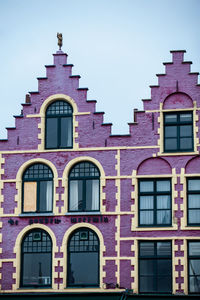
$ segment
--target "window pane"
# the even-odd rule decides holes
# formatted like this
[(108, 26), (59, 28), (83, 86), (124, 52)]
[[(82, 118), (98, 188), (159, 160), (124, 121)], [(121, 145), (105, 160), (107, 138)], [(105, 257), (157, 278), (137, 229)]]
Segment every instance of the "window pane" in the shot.
[(183, 122), (191, 122), (192, 120), (192, 114), (190, 113), (184, 113), (180, 114), (180, 121)]
[(152, 225), (154, 223), (153, 216), (153, 211), (140, 211), (140, 225)]
[(46, 121), (46, 148), (57, 148), (58, 146), (58, 119), (56, 118), (47, 118)]
[(195, 194), (191, 195), (188, 195), (188, 207), (191, 208), (200, 208), (200, 194)]
[(62, 117), (61, 120), (61, 132), (60, 143), (60, 147), (71, 147), (72, 145), (72, 121), (71, 117)]
[(157, 255), (160, 256), (170, 256), (171, 258), (171, 242), (157, 242)]
[(164, 225), (167, 224), (171, 224), (170, 215), (170, 211), (168, 210), (164, 210), (162, 211), (158, 211), (157, 214), (157, 224), (162, 225), (160, 224)]
[(185, 150), (183, 149), (187, 150), (192, 149), (192, 138), (180, 138), (180, 149)]
[(140, 192), (153, 192), (153, 188), (154, 184), (153, 181), (140, 181)]
[(165, 123), (172, 123), (177, 122), (177, 114), (166, 114), (165, 117)]
[(171, 260), (169, 259), (159, 259), (161, 258), (157, 259), (157, 273), (159, 277), (162, 276), (170, 276), (170, 275), (172, 271)]
[(51, 285), (51, 253), (24, 253), (23, 256), (23, 285), (37, 286), (40, 285)]
[(94, 252), (81, 252), (77, 253), (71, 253), (70, 256), (70, 270), (68, 274), (68, 284), (71, 285), (80, 285), (78, 286), (84, 285), (82, 286), (98, 285), (98, 253)]
[(154, 261), (150, 259), (151, 260), (147, 259), (141, 259), (139, 263), (140, 263), (140, 267), (139, 265), (140, 271), (140, 275), (151, 275), (153, 276), (155, 274)]
[(199, 293), (200, 291), (200, 276), (191, 276), (189, 279), (190, 292), (193, 293)]
[(153, 276), (144, 277), (146, 276), (140, 276), (140, 293), (151, 293), (156, 292), (156, 285), (155, 287), (156, 278)]
[(40, 192), (39, 207), (39, 211), (52, 211), (52, 192), (53, 182), (51, 181), (40, 181)]
[(200, 179), (191, 179), (193, 180), (188, 180), (188, 189), (191, 191), (200, 191)]
[(165, 150), (177, 150), (177, 139), (175, 138), (169, 138), (165, 139)]
[(37, 183), (35, 182), (24, 182), (24, 202), (23, 211), (26, 212), (34, 212), (36, 211), (37, 195)]
[(167, 209), (168, 207), (168, 209), (172, 206), (170, 205), (171, 203), (171, 199), (170, 195), (163, 195), (161, 196), (157, 196), (157, 209)]
[(140, 196), (140, 209), (153, 209), (153, 196)]
[(200, 260), (196, 259), (192, 260), (193, 259), (190, 259), (189, 264), (189, 273), (190, 275), (197, 276), (197, 275), (200, 276)]
[(160, 180), (162, 181), (157, 181), (156, 186), (157, 184), (157, 191), (160, 192), (166, 191), (170, 191), (170, 181), (168, 180)]
[(165, 126), (165, 137), (177, 137), (177, 126)]
[(193, 224), (199, 224), (200, 222), (200, 209), (196, 209), (194, 210), (189, 210), (188, 215), (189, 213), (188, 217), (188, 221), (190, 225)]
[(200, 242), (189, 242), (189, 256), (200, 256)]
[(86, 180), (86, 211), (91, 211), (99, 210), (99, 180)]
[(71, 181), (70, 182), (70, 205), (69, 210), (72, 211), (79, 211), (83, 210), (83, 181), (81, 180), (73, 180)]
[(183, 126), (184, 125), (180, 126), (180, 136), (183, 137), (191, 137), (192, 135), (192, 125), (185, 125)]
[(140, 256), (154, 256), (154, 243), (152, 242), (140, 242)]
[(161, 277), (163, 276), (157, 278), (157, 292), (166, 293), (171, 293), (172, 289), (172, 278), (169, 276)]

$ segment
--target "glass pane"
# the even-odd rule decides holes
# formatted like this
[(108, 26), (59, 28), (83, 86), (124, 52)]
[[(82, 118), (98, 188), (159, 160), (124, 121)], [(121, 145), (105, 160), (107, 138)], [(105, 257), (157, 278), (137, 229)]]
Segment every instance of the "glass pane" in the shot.
[(68, 285), (87, 286), (93, 285), (98, 286), (99, 282), (98, 275), (99, 270), (98, 263), (98, 253), (94, 252), (80, 252), (78, 253), (71, 253), (70, 255), (70, 259), (68, 277)]
[(48, 211), (52, 211), (52, 192), (53, 182), (51, 181), (40, 181), (40, 190), (39, 207), (39, 211), (43, 212)]
[(140, 192), (153, 192), (154, 188), (154, 185), (153, 181), (140, 181)]
[(74, 181), (70, 181), (70, 205), (69, 210), (72, 211), (82, 211), (83, 209), (83, 181), (81, 180), (72, 180)]
[(157, 191), (160, 192), (166, 191), (170, 191), (170, 181), (168, 180), (160, 180), (162, 181), (157, 181), (156, 185), (157, 187)]
[(164, 293), (171, 293), (172, 289), (172, 279), (173, 278), (169, 277), (169, 274), (167, 274), (168, 276), (162, 277), (158, 277), (157, 280), (157, 292)]
[(193, 210), (189, 210), (189, 214), (188, 218), (189, 224), (200, 224), (200, 209), (195, 209)]
[(185, 125), (183, 126), (184, 125), (180, 126), (180, 136), (183, 137), (192, 137), (192, 125)]
[(86, 180), (86, 196), (85, 194), (86, 200), (86, 211), (92, 211), (99, 210), (99, 180)]
[(196, 277), (198, 276), (191, 276), (189, 279), (189, 287), (190, 293), (200, 293), (200, 276)]
[(160, 256), (170, 256), (171, 258), (171, 242), (157, 242), (157, 255)]
[(197, 259), (194, 260), (190, 259), (189, 262), (189, 275), (198, 276), (196, 275), (200, 276), (200, 258), (199, 260)]
[(192, 114), (190, 113), (184, 113), (180, 114), (180, 121), (183, 122), (191, 122), (192, 120)]
[(152, 242), (140, 242), (140, 256), (154, 256), (154, 243)]
[(188, 207), (191, 208), (200, 208), (200, 194), (195, 194), (191, 195), (188, 195)]
[(51, 253), (25, 253), (23, 256), (23, 285), (35, 286), (44, 285), (51, 285)]
[(47, 118), (46, 121), (46, 148), (57, 148), (58, 146), (58, 119), (56, 118)]
[(72, 119), (70, 117), (66, 118), (68, 117), (63, 118), (65, 117), (61, 118), (61, 132), (60, 143), (60, 147), (72, 147)]
[(177, 114), (165, 114), (165, 123), (172, 123), (177, 122)]
[(200, 179), (191, 179), (193, 180), (188, 180), (188, 189), (191, 191), (200, 191)]
[(155, 271), (155, 267), (154, 265), (155, 261), (151, 259), (150, 260), (148, 259), (140, 259), (139, 263), (140, 265), (139, 264), (140, 271), (140, 275), (154, 275)]
[(140, 293), (151, 293), (156, 292), (156, 287), (155, 282), (156, 284), (156, 278), (153, 276), (144, 277), (146, 276), (140, 276), (139, 281), (140, 281), (139, 283), (140, 289)]
[(162, 225), (160, 224), (164, 225), (168, 225), (166, 224), (170, 225), (171, 223), (170, 212), (171, 214), (170, 210), (160, 210), (158, 211), (157, 212), (157, 224)]
[(168, 209), (172, 206), (170, 205), (171, 203), (171, 199), (170, 195), (163, 195), (161, 196), (157, 196), (157, 209), (167, 209), (168, 207)]
[(165, 139), (165, 150), (177, 150), (177, 139), (175, 138), (169, 138)]
[(189, 242), (189, 256), (200, 256), (200, 242)]
[(154, 222), (153, 215), (153, 211), (140, 211), (140, 225), (152, 225)]
[(177, 126), (165, 126), (165, 137), (177, 137)]
[(172, 272), (171, 260), (167, 259), (157, 259), (157, 272), (158, 276), (170, 276), (170, 275)]
[(192, 150), (192, 138), (180, 138), (180, 149), (183, 150)]
[(140, 203), (140, 209), (153, 209), (153, 196), (140, 196), (140, 201), (139, 199)]

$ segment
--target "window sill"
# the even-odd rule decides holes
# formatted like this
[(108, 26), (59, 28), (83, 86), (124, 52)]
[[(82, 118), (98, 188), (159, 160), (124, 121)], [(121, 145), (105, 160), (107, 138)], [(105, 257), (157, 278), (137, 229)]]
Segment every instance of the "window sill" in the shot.
[(18, 215), (20, 216), (18, 217), (31, 217), (46, 216), (54, 216), (54, 213), (22, 213)]
[(71, 216), (78, 215), (76, 216), (81, 215), (81, 216), (88, 215), (101, 215), (101, 212), (71, 212), (64, 214), (67, 216)]

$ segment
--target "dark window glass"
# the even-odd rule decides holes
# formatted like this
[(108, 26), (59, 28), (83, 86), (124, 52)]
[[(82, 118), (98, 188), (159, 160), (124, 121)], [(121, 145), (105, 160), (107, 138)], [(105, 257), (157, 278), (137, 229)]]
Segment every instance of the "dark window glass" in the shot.
[(193, 151), (193, 127), (192, 112), (187, 112), (185, 113), (179, 112), (175, 113), (165, 113), (164, 116), (164, 151), (168, 152), (185, 151)]
[(171, 242), (140, 242), (139, 245), (139, 293), (172, 293), (172, 265), (171, 246)]
[(188, 214), (188, 225), (200, 225), (200, 178), (192, 178), (187, 180), (187, 188)]
[(40, 164), (35, 164), (26, 169), (23, 175), (23, 207), (22, 212), (51, 212), (53, 203), (53, 174), (50, 168), (46, 165), (39, 163)]
[(189, 292), (192, 293), (200, 293), (200, 241), (191, 241), (193, 242), (188, 242), (188, 273), (189, 279), (188, 277), (189, 285)]
[(171, 225), (171, 184), (170, 180), (165, 180), (156, 179), (152, 180), (140, 180), (139, 183), (139, 226), (167, 226)]
[(99, 192), (100, 180), (100, 174), (98, 168), (94, 164), (87, 162), (83, 162), (75, 165), (72, 169), (69, 175), (69, 211), (99, 211), (99, 198), (100, 190)]
[(99, 286), (99, 240), (96, 234), (92, 231), (86, 228), (82, 228), (75, 231), (70, 238), (68, 244), (68, 263), (67, 286), (75, 286), (79, 287), (94, 286)]
[(52, 279), (51, 271), (52, 269), (51, 265), (52, 257), (52, 244), (50, 236), (45, 232), (39, 229), (35, 229), (26, 234), (22, 242), (21, 253), (21, 287), (50, 287)]
[(64, 101), (60, 100), (50, 104), (46, 111), (46, 130), (45, 147), (46, 149), (61, 148), (72, 148), (72, 137), (73, 139), (72, 132), (73, 132), (72, 119), (73, 111), (71, 105)]

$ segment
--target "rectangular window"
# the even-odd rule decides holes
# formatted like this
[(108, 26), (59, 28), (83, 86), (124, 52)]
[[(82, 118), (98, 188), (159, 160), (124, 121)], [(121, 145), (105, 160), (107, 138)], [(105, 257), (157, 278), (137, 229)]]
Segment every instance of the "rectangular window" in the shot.
[(158, 241), (154, 242), (143, 242), (143, 241), (139, 243), (139, 293), (172, 293), (172, 265), (171, 242), (167, 241), (162, 242)]
[(151, 180), (140, 180), (139, 183), (139, 226), (167, 226), (171, 225), (171, 181), (168, 179), (155, 179)]
[(200, 241), (190, 241), (192, 242), (188, 242), (188, 270), (189, 292), (192, 293), (200, 293)]
[(167, 152), (190, 151), (193, 151), (193, 123), (192, 112), (177, 112), (175, 113), (165, 113), (164, 116), (164, 151)]
[(187, 180), (187, 198), (188, 206), (187, 204), (188, 210), (188, 225), (200, 225), (200, 178), (193, 178)]

